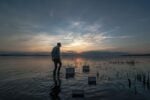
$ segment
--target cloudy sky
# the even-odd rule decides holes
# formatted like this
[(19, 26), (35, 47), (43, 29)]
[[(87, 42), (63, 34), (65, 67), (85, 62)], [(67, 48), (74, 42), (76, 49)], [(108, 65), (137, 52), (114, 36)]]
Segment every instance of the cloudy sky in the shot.
[(62, 42), (62, 51), (74, 51), (79, 52), (91, 50), (97, 50), (118, 51), (138, 53), (146, 53), (150, 52), (150, 0), (0, 0), (0, 51), (16, 51), (39, 52), (49, 52), (53, 46), (55, 46), (57, 42)]

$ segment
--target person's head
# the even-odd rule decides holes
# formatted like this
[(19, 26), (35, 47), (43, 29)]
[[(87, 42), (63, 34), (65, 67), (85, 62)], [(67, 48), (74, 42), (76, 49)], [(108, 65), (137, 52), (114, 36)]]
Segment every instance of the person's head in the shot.
[(61, 43), (59, 41), (57, 44), (58, 47), (61, 47)]

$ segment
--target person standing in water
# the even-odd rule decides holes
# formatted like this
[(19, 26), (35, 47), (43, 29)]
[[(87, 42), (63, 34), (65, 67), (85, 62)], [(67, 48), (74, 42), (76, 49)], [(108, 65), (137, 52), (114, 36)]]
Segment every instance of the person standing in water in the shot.
[(60, 100), (59, 94), (61, 91), (61, 81), (59, 75), (62, 64), (61, 61), (60, 51), (61, 43), (57, 43), (57, 45), (53, 48), (51, 53), (52, 59), (52, 60), (54, 63), (54, 64), (53, 79), (54, 83), (51, 87), (50, 92), (50, 96), (52, 100)]
[(62, 64), (61, 62), (60, 51), (61, 43), (59, 43), (61, 42), (57, 43), (57, 45), (53, 48), (51, 53), (52, 59), (52, 60), (54, 63), (54, 68), (55, 66), (53, 73), (54, 74), (56, 74), (56, 72), (59, 74)]

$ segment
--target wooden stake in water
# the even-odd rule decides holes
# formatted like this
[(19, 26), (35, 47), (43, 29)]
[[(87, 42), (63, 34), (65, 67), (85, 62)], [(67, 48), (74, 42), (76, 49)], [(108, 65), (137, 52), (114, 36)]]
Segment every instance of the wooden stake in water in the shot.
[(145, 90), (146, 84), (146, 76), (144, 72), (142, 76), (143, 76), (143, 86)]
[(143, 84), (145, 87), (146, 80), (146, 76), (147, 75), (143, 74)]
[(147, 84), (147, 89), (149, 89), (149, 71), (148, 73)]
[(96, 77), (94, 76), (89, 76), (88, 79), (88, 84), (91, 85), (96, 85)]
[(140, 83), (142, 81), (142, 77), (141, 74), (138, 73), (137, 75), (137, 79)]
[(136, 96), (137, 92), (136, 86), (134, 88), (135, 94)]
[(97, 78), (99, 78), (99, 72), (97, 72)]
[(130, 89), (131, 87), (131, 81), (128, 77), (128, 85)]

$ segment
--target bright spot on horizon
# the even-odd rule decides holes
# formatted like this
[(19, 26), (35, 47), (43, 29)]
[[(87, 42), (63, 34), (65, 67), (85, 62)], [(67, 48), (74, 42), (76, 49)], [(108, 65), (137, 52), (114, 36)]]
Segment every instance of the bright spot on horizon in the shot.
[(66, 51), (75, 51), (79, 53), (83, 51), (87, 51), (84, 49), (86, 48), (90, 45), (88, 43), (81, 39), (77, 40), (79, 39), (75, 39), (74, 41), (73, 39), (73, 42), (67, 45), (66, 46)]

